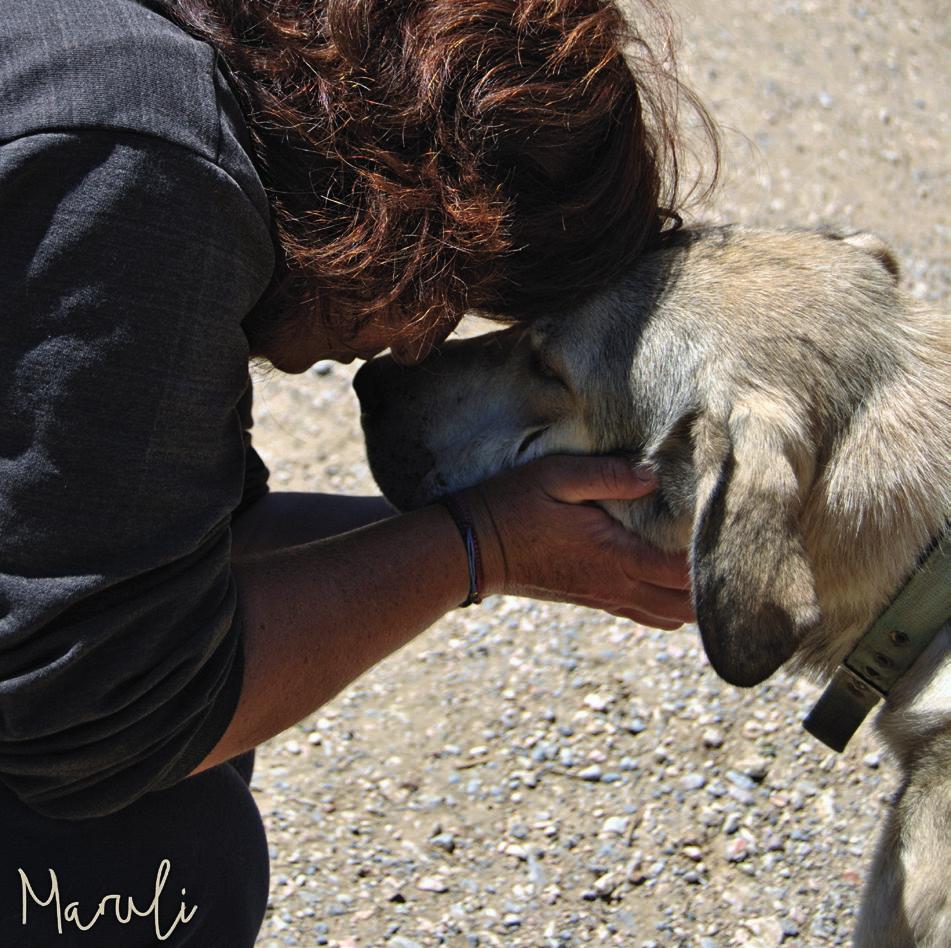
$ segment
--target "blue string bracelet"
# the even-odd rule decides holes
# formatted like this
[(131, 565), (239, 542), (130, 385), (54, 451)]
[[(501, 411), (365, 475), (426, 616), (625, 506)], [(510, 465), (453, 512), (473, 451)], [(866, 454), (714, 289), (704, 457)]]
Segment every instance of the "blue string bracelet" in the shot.
[(449, 494), (439, 499), (439, 503), (449, 512), (459, 531), (466, 549), (469, 583), (468, 597), (460, 604), (461, 608), (482, 602), (482, 566), (479, 546), (474, 527), (467, 508), (459, 496), (455, 494)]

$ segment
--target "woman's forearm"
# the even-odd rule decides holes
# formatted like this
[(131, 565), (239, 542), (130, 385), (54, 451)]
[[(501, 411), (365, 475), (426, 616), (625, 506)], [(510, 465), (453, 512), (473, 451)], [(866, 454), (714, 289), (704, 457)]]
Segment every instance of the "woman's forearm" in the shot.
[(469, 586), (465, 550), (451, 516), (437, 505), (384, 521), (339, 536), (255, 556), (234, 563), (244, 635), (245, 667), (242, 692), (234, 717), (216, 746), (194, 772), (213, 766), (257, 745), (303, 719), (381, 659), (400, 648), (465, 598)]
[(354, 496), (301, 492), (270, 491), (232, 522), (232, 558), (236, 560), (310, 542), (314, 540), (338, 535), (394, 515), (395, 511), (382, 496)]

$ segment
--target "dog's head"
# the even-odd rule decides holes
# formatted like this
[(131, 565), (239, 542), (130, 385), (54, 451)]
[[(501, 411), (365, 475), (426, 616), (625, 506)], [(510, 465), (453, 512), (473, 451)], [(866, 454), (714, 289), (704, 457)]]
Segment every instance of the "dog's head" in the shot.
[(818, 510), (814, 486), (830, 476), (829, 464), (851, 424), (895, 369), (889, 312), (897, 308), (894, 261), (880, 242), (863, 234), (848, 238), (801, 232), (765, 233), (719, 228), (684, 233), (641, 261), (628, 280), (569, 313), (554, 314), (530, 325), (448, 344), (418, 368), (404, 369), (383, 358), (365, 366), (356, 377), (371, 468), (385, 495), (400, 508), (418, 506), (534, 457), (551, 453), (621, 453), (654, 468), (659, 490), (640, 501), (605, 505), (613, 516), (661, 548), (690, 551), (698, 625), (715, 671), (732, 684), (751, 685), (763, 680), (793, 655), (820, 620), (816, 551), (810, 547)]

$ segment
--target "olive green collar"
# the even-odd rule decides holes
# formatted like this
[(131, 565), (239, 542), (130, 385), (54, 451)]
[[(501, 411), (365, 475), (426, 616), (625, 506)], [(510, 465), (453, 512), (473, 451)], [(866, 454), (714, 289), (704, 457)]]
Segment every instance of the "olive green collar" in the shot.
[(894, 600), (875, 622), (836, 671), (828, 686), (804, 722), (804, 729), (836, 751), (842, 751), (862, 722), (879, 700), (886, 698), (893, 687), (925, 650), (936, 634), (951, 617), (951, 523), (924, 556), (919, 566)]

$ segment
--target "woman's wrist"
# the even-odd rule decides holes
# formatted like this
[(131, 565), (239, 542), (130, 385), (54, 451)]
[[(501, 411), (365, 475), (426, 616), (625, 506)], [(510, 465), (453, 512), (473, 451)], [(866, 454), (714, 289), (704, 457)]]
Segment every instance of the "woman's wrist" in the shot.
[(478, 546), (480, 574), (480, 598), (495, 594), (503, 594), (507, 591), (508, 577), (507, 563), (497, 524), (490, 505), (485, 501), (483, 484), (454, 494), (464, 506)]
[(481, 602), (483, 598), (484, 582), (481, 550), (477, 533), (469, 512), (467, 504), (460, 494), (449, 494), (439, 500), (439, 504), (449, 512), (459, 533), (467, 558), (468, 591), (465, 600), (460, 603), (460, 607), (467, 607)]

